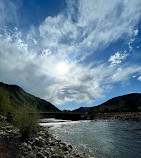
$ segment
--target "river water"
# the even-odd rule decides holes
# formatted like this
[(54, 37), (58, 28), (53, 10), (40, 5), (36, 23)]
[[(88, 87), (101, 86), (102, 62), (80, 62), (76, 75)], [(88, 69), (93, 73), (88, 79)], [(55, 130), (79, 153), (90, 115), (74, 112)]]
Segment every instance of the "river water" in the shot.
[(129, 121), (93, 121), (63, 121), (51, 119), (47, 121), (41, 125), (47, 126), (51, 126), (50, 131), (52, 133), (57, 136), (58, 139), (60, 139), (65, 142), (70, 144), (77, 150), (81, 152), (85, 152), (88, 156), (88, 157), (99, 158), (141, 158), (141, 122)]

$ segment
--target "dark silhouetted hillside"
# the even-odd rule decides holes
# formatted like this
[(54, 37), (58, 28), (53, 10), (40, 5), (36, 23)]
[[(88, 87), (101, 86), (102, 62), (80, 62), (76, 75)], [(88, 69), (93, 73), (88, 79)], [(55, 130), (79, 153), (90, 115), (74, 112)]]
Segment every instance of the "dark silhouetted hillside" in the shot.
[(124, 112), (137, 112), (141, 111), (141, 94), (139, 93), (131, 93), (129, 94), (113, 98), (102, 104), (97, 106), (91, 107), (88, 112), (88, 116), (91, 118), (92, 118), (96, 115), (95, 114), (103, 113), (107, 113)]
[(76, 112), (81, 112), (83, 113), (88, 112), (90, 114), (104, 113), (117, 112), (136, 112), (141, 111), (141, 94), (139, 93), (132, 93), (125, 95), (116, 97), (109, 100), (97, 106), (94, 106), (90, 108), (91, 107), (82, 107), (75, 110), (73, 111)]
[(84, 113), (89, 112), (87, 111), (91, 108), (89, 107), (80, 107), (80, 108), (73, 110), (73, 112), (80, 113)]
[(22, 88), (16, 85), (11, 85), (5, 84), (1, 82), (0, 83), (0, 89), (2, 89), (2, 91), (5, 91), (9, 100), (11, 105), (12, 105), (13, 108), (17, 108), (19, 106), (26, 105), (30, 105), (38, 107), (36, 108), (42, 111), (60, 111), (60, 110), (50, 103), (44, 100), (34, 96), (30, 94), (25, 92)]

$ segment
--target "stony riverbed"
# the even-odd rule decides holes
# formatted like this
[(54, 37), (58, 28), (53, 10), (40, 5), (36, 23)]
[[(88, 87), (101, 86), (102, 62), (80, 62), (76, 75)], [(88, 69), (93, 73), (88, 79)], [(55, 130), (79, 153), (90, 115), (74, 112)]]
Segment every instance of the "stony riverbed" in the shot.
[(76, 158), (74, 157), (80, 158), (84, 158), (86, 157), (84, 153), (82, 154), (74, 152), (72, 146), (63, 142), (60, 140), (55, 139), (52, 135), (48, 133), (47, 129), (46, 129), (42, 127), (41, 128), (40, 132), (37, 133), (36, 137), (33, 137), (23, 142), (22, 140), (21, 142), (21, 136), (18, 130), (19, 129), (15, 129), (11, 126), (0, 127), (0, 136), (5, 142), (7, 144), (12, 147), (11, 148), (12, 152), (14, 153), (14, 157), (19, 158)]

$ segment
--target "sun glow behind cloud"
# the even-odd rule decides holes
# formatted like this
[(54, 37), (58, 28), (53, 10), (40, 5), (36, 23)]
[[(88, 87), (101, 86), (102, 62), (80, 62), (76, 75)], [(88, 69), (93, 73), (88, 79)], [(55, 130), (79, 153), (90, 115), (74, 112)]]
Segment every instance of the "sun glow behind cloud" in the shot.
[[(141, 0), (135, 0), (131, 1), (123, 0), (106, 0), (108, 1), (101, 0), (97, 1), (93, 0), (82, 0), (75, 4), (76, 1), (66, 1), (67, 6), (64, 11), (61, 12), (54, 16), (48, 16), (37, 26), (31, 25), (28, 30), (25, 31), (19, 28), (15, 29), (5, 27), (1, 24), (5, 24), (8, 22), (14, 21), (15, 17), (18, 21), (18, 14), (16, 12), (12, 12), (9, 20), (6, 12), (5, 14), (3, 9), (2, 11), (4, 16), (0, 16), (0, 73), (0, 80), (4, 82), (21, 85), (26, 90), (31, 93), (47, 100), (54, 104), (62, 104), (73, 101), (80, 103), (93, 103), (97, 100), (107, 95), (114, 87), (116, 83), (121, 83), (126, 80), (127, 81), (134, 75), (136, 75), (136, 81), (141, 74), (141, 64), (133, 60), (127, 61), (136, 53), (132, 53), (134, 49), (133, 45), (141, 31), (137, 27), (141, 14), (140, 10), (141, 6)], [(114, 42), (123, 39), (123, 44), (127, 46), (123, 50), (119, 47), (117, 50), (117, 45), (113, 50), (104, 51)], [(98, 59), (94, 56), (99, 50)], [(6, 6), (5, 0), (1, 1), (1, 3)], [(15, 6), (15, 4), (11, 1), (12, 4), (7, 7)], [(15, 15), (13, 20), (11, 19), (13, 14)], [(139, 61), (139, 57), (138, 53), (136, 57)], [(138, 43), (138, 49), (140, 49), (140, 45)], [(107, 55), (107, 51), (111, 52)]]
[(58, 73), (62, 75), (64, 75), (68, 73), (69, 69), (68, 65), (64, 62), (61, 62), (57, 64), (56, 68)]

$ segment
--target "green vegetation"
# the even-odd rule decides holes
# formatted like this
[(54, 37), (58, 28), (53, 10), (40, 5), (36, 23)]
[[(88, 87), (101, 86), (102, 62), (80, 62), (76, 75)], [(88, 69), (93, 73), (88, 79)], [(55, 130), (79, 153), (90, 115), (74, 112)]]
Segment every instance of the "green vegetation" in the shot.
[(140, 112), (141, 110), (141, 94), (137, 93), (133, 93), (129, 94), (113, 98), (109, 100), (98, 106), (91, 107), (88, 111), (88, 117), (93, 119), (96, 114), (107, 113), (118, 113), (122, 112), (123, 113), (130, 112), (134, 113), (132, 112)]
[(14, 125), (19, 128), (21, 134), (23, 139), (29, 138), (30, 136), (34, 134), (38, 131), (39, 127), (37, 123), (38, 119), (39, 119), (39, 115), (37, 113), (37, 109), (35, 107), (27, 106), (24, 106), (20, 107), (17, 114), (16, 113), (13, 119)]
[(12, 107), (10, 103), (9, 97), (8, 96), (8, 92), (2, 89), (0, 89), (0, 113), (4, 115), (7, 115), (10, 111), (11, 113)]
[[(21, 88), (19, 86), (15, 85), (10, 85), (0, 82), (0, 116), (6, 116), (6, 121), (13, 124), (14, 126), (19, 128), (22, 138), (25, 139), (36, 133), (38, 131), (39, 127), (37, 123), (38, 119), (39, 119), (38, 110), (43, 111), (60, 111), (60, 110), (50, 103), (44, 100), (27, 93)], [(2, 127), (4, 122), (5, 124), (5, 121), (0, 120), (1, 125)]]
[[(37, 107), (38, 110), (49, 112), (50, 111), (57, 111), (59, 112), (60, 110), (50, 103), (44, 100), (34, 96), (30, 94), (25, 92), (22, 88), (16, 85), (11, 85), (5, 84), (1, 82), (0, 83), (0, 89), (1, 89), (4, 91), (0, 94), (5, 95), (5, 91), (7, 95), (6, 99), (9, 99), (11, 105), (13, 109), (17, 109), (19, 106), (28, 105)], [(8, 104), (5, 102), (4, 100), (5, 104)]]

